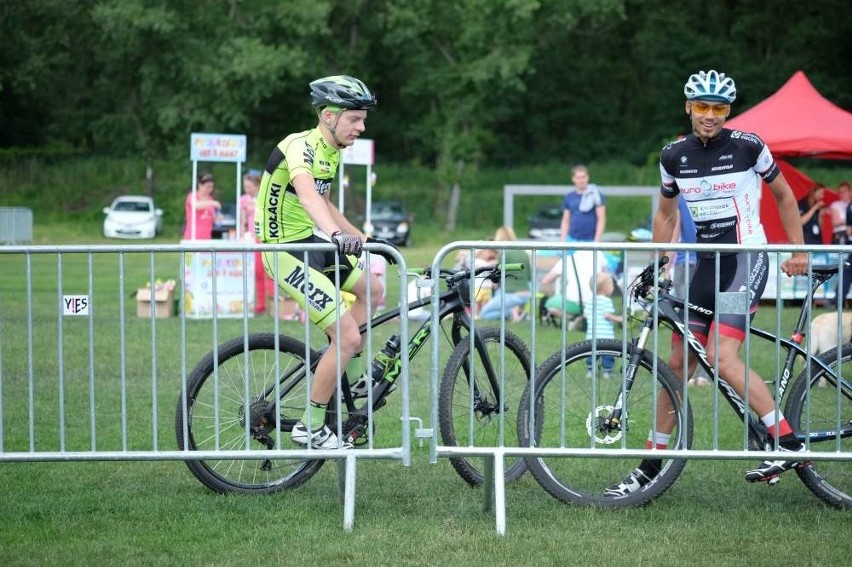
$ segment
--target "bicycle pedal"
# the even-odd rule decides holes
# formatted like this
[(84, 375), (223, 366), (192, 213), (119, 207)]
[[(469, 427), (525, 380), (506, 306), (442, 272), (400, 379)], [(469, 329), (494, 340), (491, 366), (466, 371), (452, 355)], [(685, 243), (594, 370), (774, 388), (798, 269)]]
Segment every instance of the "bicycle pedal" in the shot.
[(365, 444), (369, 441), (369, 437), (367, 434), (367, 428), (365, 424), (359, 424), (352, 429), (345, 437), (346, 441), (354, 446), (360, 446)]

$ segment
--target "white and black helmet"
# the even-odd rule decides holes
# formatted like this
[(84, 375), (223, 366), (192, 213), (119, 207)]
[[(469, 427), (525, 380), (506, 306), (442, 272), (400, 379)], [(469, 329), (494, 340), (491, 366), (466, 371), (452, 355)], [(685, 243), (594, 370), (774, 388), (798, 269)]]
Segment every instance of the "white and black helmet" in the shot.
[(725, 75), (714, 70), (708, 71), (701, 71), (690, 76), (684, 87), (684, 93), (687, 100), (694, 100), (699, 99), (729, 103), (733, 103), (736, 98), (736, 88), (733, 79)]

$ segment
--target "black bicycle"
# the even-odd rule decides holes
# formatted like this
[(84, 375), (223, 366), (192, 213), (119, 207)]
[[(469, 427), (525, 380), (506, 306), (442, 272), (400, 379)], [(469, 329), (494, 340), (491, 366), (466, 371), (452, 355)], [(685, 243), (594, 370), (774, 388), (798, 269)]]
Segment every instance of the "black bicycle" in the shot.
[[(693, 434), (692, 405), (684, 402), (684, 385), (667, 364), (654, 353), (653, 332), (661, 323), (683, 338), (709, 377), (715, 374), (704, 348), (684, 323), (684, 311), (709, 317), (714, 314), (669, 294), (673, 282), (657, 276), (661, 265), (650, 264), (631, 284), (628, 295), (646, 312), (637, 338), (629, 343), (618, 340), (600, 340), (576, 344), (550, 357), (537, 371), (533, 405), (529, 386), (519, 406), (519, 442), (520, 446), (610, 449), (645, 449), (646, 435), (656, 421), (658, 397), (665, 396), (674, 408), (670, 417), (675, 424), (667, 447), (674, 449), (691, 449)], [(838, 272), (838, 268), (812, 268), (811, 288), (803, 303), (792, 338), (787, 340), (752, 326), (750, 334), (786, 350), (784, 367), (775, 387), (776, 400), (783, 399), (798, 359), (806, 364), (792, 384), (783, 411), (793, 429), (810, 451), (852, 451), (852, 344), (847, 343), (819, 356), (809, 356), (803, 345), (813, 292)], [(527, 458), (528, 467), (538, 483), (552, 496), (567, 503), (603, 507), (627, 507), (643, 505), (664, 493), (676, 480), (687, 462), (682, 459), (663, 459), (661, 472), (648, 484), (623, 496), (605, 496), (606, 488), (623, 480), (638, 464), (637, 459), (611, 455), (603, 459), (569, 459), (562, 457)], [(822, 500), (837, 508), (852, 508), (852, 469), (848, 462), (821, 460), (795, 470), (807, 487)], [(774, 450), (774, 443), (765, 426), (727, 382), (719, 377), (717, 387), (741, 420), (746, 423), (749, 450)], [(605, 361), (614, 361), (613, 378), (591, 380), (591, 375)]]
[[(294, 337), (269, 333), (256, 333), (227, 340), (204, 357), (188, 376), (185, 393), (178, 398), (175, 427), (180, 450), (202, 450), (293, 449), (289, 434), (304, 410), (307, 398), (307, 370), (314, 369), (323, 351), (313, 350)], [(507, 328), (474, 326), (467, 313), (472, 297), (471, 288), (476, 277), (497, 281), (524, 267), (519, 263), (458, 270), (441, 270), (438, 276), (445, 285), (439, 296), (439, 316), (444, 334), (454, 347), (443, 372), (439, 398), (439, 424), (443, 443), (452, 446), (489, 446), (517, 438), (515, 419), (517, 406), (531, 372), (530, 351), (521, 338)], [(276, 457), (267, 459), (214, 459), (186, 460), (187, 466), (204, 485), (218, 492), (269, 493), (299, 486), (316, 474), (324, 460)], [(334, 394), (327, 413), (327, 425), (337, 432), (337, 407), (341, 407), (342, 436), (356, 446), (364, 444), (375, 431), (368, 431), (371, 401), (373, 412), (384, 406), (402, 366), (398, 355), (386, 365), (387, 370), (367, 398), (354, 399), (350, 387), (350, 378), (343, 374), (340, 395)], [(451, 458), (452, 467), (472, 486), (483, 482), (483, 472), (468, 459)], [(407, 347), (410, 360), (423, 348), (431, 334), (431, 315), (411, 337)], [(524, 459), (516, 458), (506, 467), (506, 481), (518, 479), (526, 470)], [(373, 329), (398, 318), (401, 309), (394, 309), (372, 318)], [(407, 310), (431, 306), (431, 297), (409, 302)], [(431, 277), (428, 269), (423, 271), (426, 278)]]

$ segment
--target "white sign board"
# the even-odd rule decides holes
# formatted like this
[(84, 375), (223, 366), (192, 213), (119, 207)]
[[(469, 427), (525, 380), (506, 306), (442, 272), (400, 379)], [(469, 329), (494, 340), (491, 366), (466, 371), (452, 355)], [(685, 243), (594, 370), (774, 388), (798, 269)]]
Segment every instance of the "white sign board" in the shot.
[(374, 165), (374, 141), (369, 139), (362, 139), (358, 138), (353, 145), (341, 150), (341, 159), (343, 164), (348, 165)]
[(241, 163), (246, 161), (247, 144), (245, 135), (192, 133), (190, 147), (191, 161), (218, 162), (231, 162)]
[(89, 315), (90, 301), (88, 295), (63, 295), (63, 315), (68, 316), (85, 316)]
[[(249, 317), (253, 316), (255, 303), (254, 274), (254, 266), (255, 254), (251, 252), (245, 254), (241, 252), (215, 252), (215, 260), (213, 252), (192, 252), (187, 254), (184, 277), (185, 303), (185, 315), (189, 318), (213, 318), (214, 306), (218, 317), (243, 317), (243, 312), (247, 313)], [(216, 294), (214, 302), (213, 287), (214, 277), (216, 286)], [(244, 294), (244, 282), (246, 287)]]

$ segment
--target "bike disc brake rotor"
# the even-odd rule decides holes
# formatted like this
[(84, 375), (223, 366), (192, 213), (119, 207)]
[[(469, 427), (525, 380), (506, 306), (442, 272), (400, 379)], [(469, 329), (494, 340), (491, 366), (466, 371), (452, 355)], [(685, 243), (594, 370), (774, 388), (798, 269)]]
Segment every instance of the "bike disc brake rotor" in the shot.
[(604, 421), (611, 416), (614, 410), (614, 406), (610, 405), (601, 405), (588, 415), (586, 422), (586, 429), (590, 437), (594, 437), (596, 443), (604, 445), (610, 445), (616, 443), (622, 438), (623, 434), (622, 428), (617, 424), (605, 424)]

